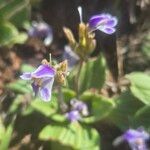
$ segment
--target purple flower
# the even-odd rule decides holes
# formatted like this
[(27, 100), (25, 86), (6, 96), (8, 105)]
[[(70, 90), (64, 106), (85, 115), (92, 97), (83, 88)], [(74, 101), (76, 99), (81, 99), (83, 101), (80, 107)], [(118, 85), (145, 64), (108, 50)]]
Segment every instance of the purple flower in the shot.
[(62, 57), (63, 60), (67, 60), (68, 62), (68, 66), (70, 71), (75, 65), (75, 63), (76, 65), (79, 60), (79, 56), (72, 50), (70, 46), (66, 45), (64, 48), (64, 51)]
[(83, 116), (87, 116), (89, 114), (87, 105), (83, 102), (76, 99), (72, 99), (71, 102), (70, 102), (73, 110), (78, 110)]
[(67, 119), (72, 122), (77, 121), (82, 119), (82, 116), (87, 116), (89, 114), (88, 109), (86, 104), (74, 98), (74, 100), (73, 98), (70, 102), (71, 106), (71, 111), (67, 113), (66, 114)]
[(74, 122), (80, 120), (81, 118), (79, 111), (75, 110), (73, 110), (67, 113), (66, 114), (67, 119), (72, 122)]
[(114, 145), (119, 145), (117, 144), (123, 141), (127, 141), (129, 145), (132, 150), (148, 150), (148, 148), (146, 142), (149, 140), (150, 136), (147, 132), (140, 128), (136, 129), (138, 130), (131, 129), (127, 130), (122, 136), (117, 138), (114, 142)]
[(29, 80), (33, 81), (31, 85), (32, 85), (33, 90), (35, 94), (35, 96), (40, 95), (41, 99), (43, 99), (45, 101), (50, 101), (51, 99), (51, 93), (52, 87), (54, 80), (55, 72), (54, 68), (53, 68), (48, 65), (41, 65), (33, 72), (23, 73), (20, 77), (24, 80)]
[(38, 22), (33, 22), (32, 26), (28, 31), (28, 33), (30, 37), (34, 37), (35, 39), (35, 37), (40, 39), (44, 41), (44, 43), (46, 46), (51, 44), (51, 43), (53, 39), (53, 35), (51, 27), (46, 23), (45, 22), (41, 22), (37, 23)]
[(112, 16), (109, 14), (102, 14), (98, 15), (95, 15), (90, 18), (89, 22), (89, 26), (91, 31), (99, 30), (107, 34), (112, 34), (116, 31), (115, 26), (116, 26), (118, 22), (117, 18)]

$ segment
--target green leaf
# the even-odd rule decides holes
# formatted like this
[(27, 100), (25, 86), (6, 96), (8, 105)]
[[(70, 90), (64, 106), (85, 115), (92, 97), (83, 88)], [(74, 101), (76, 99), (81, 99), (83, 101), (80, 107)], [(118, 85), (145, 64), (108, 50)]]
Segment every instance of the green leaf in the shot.
[(5, 133), (5, 128), (2, 121), (2, 120), (0, 116), (0, 142), (2, 140)]
[(105, 81), (105, 74), (106, 64), (104, 58), (101, 56), (100, 56), (95, 59), (91, 60), (91, 59), (86, 63), (84, 63), (81, 69), (81, 72), (79, 78), (79, 89), (80, 93), (81, 93), (91, 88), (94, 88), (101, 89)]
[(10, 44), (14, 44), (17, 43), (22, 44), (26, 41), (28, 37), (26, 33), (23, 33), (21, 31), (18, 35), (13, 38)]
[(14, 0), (8, 1), (3, 0), (1, 3), (3, 4), (1, 8), (0, 6), (0, 19), (3, 20), (8, 20), (10, 19), (17, 14), (21, 13), (20, 12), (20, 11), (29, 6), (29, 0), (20, 0), (22, 1), (18, 0)]
[(120, 96), (115, 98), (114, 101), (115, 103), (116, 101), (116, 106), (113, 110), (108, 117), (108, 121), (112, 122), (121, 129), (124, 130), (129, 128), (130, 127), (134, 127), (134, 121), (135, 123), (134, 116), (137, 110), (143, 106), (143, 104), (139, 101), (128, 91), (125, 92), (120, 95)]
[(85, 92), (81, 95), (80, 99), (86, 101), (88, 101), (91, 105), (91, 112), (92, 116), (88, 117), (86, 117), (83, 121), (87, 123), (92, 123), (96, 121), (98, 121), (107, 117), (111, 111), (115, 108), (115, 101), (114, 103), (113, 99), (107, 98), (101, 95), (92, 93), (93, 92)]
[(39, 138), (42, 140), (49, 141), (56, 141), (63, 145), (69, 146), (73, 148), (73, 149), (88, 150), (99, 150), (99, 144), (100, 140), (99, 135), (95, 129), (86, 127), (87, 126), (81, 126), (80, 124), (76, 123), (72, 123), (70, 124), (62, 125), (58, 125), (52, 124), (54, 125), (49, 125), (43, 128), (39, 135)]
[(75, 66), (74, 67), (71, 71), (70, 73), (69, 71), (69, 75), (67, 77), (67, 87), (75, 91), (76, 89), (76, 79), (75, 78), (78, 73), (78, 67), (80, 66), (77, 65)]
[(149, 120), (150, 112), (150, 106), (145, 106), (141, 108), (136, 112), (136, 113), (134, 117), (135, 117), (135, 123), (136, 127), (143, 126), (145, 128), (146, 128), (150, 129), (150, 118)]
[(147, 75), (143, 73), (137, 72), (133, 72), (135, 73), (132, 73), (126, 76), (126, 77), (130, 80), (131, 84), (130, 88), (133, 95), (136, 97), (142, 102), (147, 105), (150, 105), (150, 76)]
[(24, 64), (22, 65), (20, 70), (22, 71), (20, 72), (31, 72), (35, 70), (35, 67), (32, 66), (27, 64)]
[(58, 107), (57, 102), (57, 101), (56, 97), (52, 96), (51, 101), (47, 102), (45, 102), (40, 99), (36, 99), (31, 102), (31, 107), (35, 109), (34, 110), (38, 111), (39, 112), (48, 117), (55, 113), (56, 113)]
[(29, 0), (1, 0), (0, 5), (0, 36), (0, 46), (12, 46), (13, 44), (20, 43), (24, 43), (27, 39), (28, 37), (26, 33), (19, 33), (16, 27), (14, 26), (16, 25), (19, 27), (23, 27), (23, 26), (28, 19), (29, 21), (29, 14), (30, 10), (29, 4)]
[[(95, 59), (89, 59), (88, 62), (83, 62), (79, 77), (79, 89), (78, 89), (80, 94), (87, 90), (91, 88), (94, 88), (101, 89), (105, 81), (105, 77), (106, 65), (105, 60), (103, 56), (99, 56)], [(77, 86), (77, 76), (79, 69), (79, 63), (78, 65), (74, 67), (74, 68), (70, 73), (67, 79), (68, 79), (68, 84), (69, 88), (70, 88), (76, 91), (77, 89), (76, 84)]]
[(13, 101), (13, 102), (10, 107), (8, 111), (8, 115), (10, 113), (16, 113), (16, 112), (20, 105), (23, 101), (23, 95), (17, 95), (17, 96)]
[(85, 92), (81, 95), (80, 96), (79, 100), (80, 99), (84, 101), (91, 101), (92, 98), (94, 93), (90, 92), (91, 91), (87, 91)]
[(66, 102), (69, 102), (72, 98), (76, 97), (76, 95), (75, 91), (71, 90), (72, 89), (63, 88), (62, 90), (64, 98), (65, 103)]
[(19, 12), (19, 13), (14, 14), (10, 19), (10, 20), (13, 24), (19, 28), (24, 27), (25, 29), (25, 25), (28, 23), (29, 23), (31, 13), (30, 15), (31, 11), (31, 9), (30, 5), (26, 4), (28, 5), (24, 5), (24, 9), (23, 7)]
[(0, 45), (5, 45), (9, 43), (11, 40), (12, 42), (12, 40), (16, 35), (17, 37), (18, 32), (14, 25), (10, 24), (12, 23), (7, 22), (3, 23), (5, 22), (1, 23), (0, 24), (0, 36), (1, 34), (0, 39)]
[(8, 22), (1, 22), (0, 25), (0, 36), (1, 34), (0, 39), (0, 45), (11, 45), (15, 43), (22, 43), (27, 39), (27, 35), (22, 33), (23, 34), (19, 34), (19, 33), (15, 26), (12, 24)]
[(51, 119), (57, 122), (62, 122), (62, 123), (66, 121), (66, 118), (64, 114), (63, 115), (59, 114), (52, 114), (51, 117)]
[(95, 94), (94, 96), (93, 94), (92, 103), (92, 113), (94, 116), (96, 120), (97, 121), (102, 119), (109, 115), (110, 112), (115, 108), (115, 104), (113, 100), (114, 99), (107, 98), (97, 94)]
[(32, 89), (31, 88), (30, 83), (26, 82), (28, 81), (22, 80), (18, 80), (14, 82), (6, 85), (6, 87), (17, 93), (23, 94), (27, 93), (31, 93)]
[[(10, 125), (9, 125), (5, 131), (5, 132), (6, 133), (2, 134), (2, 138), (0, 142), (0, 150), (7, 150), (9, 146), (12, 134), (13, 130), (14, 122), (13, 120)], [(0, 134), (0, 136), (1, 136), (1, 135)]]

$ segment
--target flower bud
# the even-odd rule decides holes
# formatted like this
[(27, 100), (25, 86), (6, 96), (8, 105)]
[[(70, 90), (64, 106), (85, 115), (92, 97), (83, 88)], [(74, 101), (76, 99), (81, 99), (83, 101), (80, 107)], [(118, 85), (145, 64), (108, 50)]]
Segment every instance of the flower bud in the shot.
[(64, 84), (65, 83), (66, 75), (67, 77), (68, 63), (66, 59), (65, 61), (64, 61), (60, 63), (55, 66), (56, 72), (56, 80), (58, 84)]
[(70, 46), (74, 49), (76, 45), (76, 41), (72, 32), (69, 28), (64, 27), (63, 30), (69, 42)]

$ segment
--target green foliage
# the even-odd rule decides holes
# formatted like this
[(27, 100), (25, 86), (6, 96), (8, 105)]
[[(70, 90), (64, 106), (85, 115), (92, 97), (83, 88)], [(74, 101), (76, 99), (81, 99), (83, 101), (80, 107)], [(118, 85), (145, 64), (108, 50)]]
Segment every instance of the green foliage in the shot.
[(88, 101), (91, 105), (91, 115), (93, 115), (84, 119), (84, 122), (89, 123), (90, 123), (101, 120), (107, 117), (115, 107), (115, 101), (114, 103), (113, 99), (107, 98), (98, 94), (95, 94), (91, 92), (85, 92), (84, 94), (83, 92), (83, 96), (82, 94), (80, 98), (81, 100)]
[(43, 128), (39, 135), (39, 137), (41, 140), (48, 141), (56, 141), (63, 145), (69, 146), (70, 147), (76, 150), (76, 149), (81, 150), (97, 150), (101, 149), (99, 147), (100, 140), (99, 135), (95, 129), (86, 127), (87, 126), (81, 126), (79, 123), (75, 122), (76, 123), (66, 124), (59, 124), (61, 125), (55, 124), (49, 125)]
[(76, 97), (76, 92), (70, 89), (64, 88), (62, 89), (63, 97), (65, 102), (69, 102), (71, 99)]
[(22, 27), (25, 22), (29, 19), (29, 12), (30, 14), (29, 5), (29, 0), (10, 0), (12, 1), (1, 0), (0, 3), (0, 21), (1, 19), (0, 26), (0, 45), (3, 46), (11, 46), (16, 43), (22, 43), (27, 39), (27, 35), (24, 33), (19, 33), (16, 27)]
[[(14, 16), (16, 20), (16, 17), (18, 17), (18, 15), (21, 15), (23, 9), (28, 8), (29, 8), (29, 0), (10, 0), (12, 1), (6, 0), (8, 1), (4, 0), (1, 0), (0, 11), (0, 19), (3, 20), (7, 20), (7, 21), (9, 20), (10, 21)], [(24, 21), (25, 20), (22, 15), (20, 18), (19, 16), (20, 21)], [(29, 13), (31, 11), (29, 10), (25, 13)]]
[(53, 96), (50, 102), (44, 102), (40, 99), (36, 99), (31, 102), (31, 104), (30, 104), (33, 109), (48, 117), (49, 116), (50, 116), (55, 113), (56, 113), (58, 106), (56, 98)]
[(150, 112), (150, 106), (144, 106), (138, 110), (135, 115), (135, 124), (137, 127), (142, 125), (143, 126), (147, 129), (149, 129), (150, 132), (150, 118), (149, 120)]
[(5, 132), (5, 128), (3, 124), (1, 117), (0, 120), (0, 141), (1, 141)]
[(131, 84), (130, 88), (133, 95), (136, 97), (142, 102), (147, 105), (150, 105), (150, 76), (147, 75), (143, 73), (137, 72), (133, 72), (135, 73), (132, 73), (126, 76), (126, 77), (130, 80)]
[(127, 77), (129, 79), (131, 83), (130, 87), (130, 91), (126, 91), (119, 96), (114, 99), (114, 100), (116, 103), (116, 107), (113, 109), (108, 118), (109, 120), (119, 127), (119, 128), (124, 130), (130, 128), (128, 127), (134, 128), (138, 128), (136, 127), (142, 126), (148, 129), (149, 127), (150, 129), (150, 123), (148, 117), (149, 113), (150, 113), (149, 109), (150, 101), (149, 99), (150, 95), (150, 77), (147, 75), (143, 73), (137, 72), (136, 72), (126, 75), (126, 79)]
[(66, 118), (65, 115), (60, 115), (62, 114), (54, 113), (56, 114), (52, 114), (51, 117), (52, 120), (59, 123), (59, 122), (63, 122), (61, 123), (66, 122)]
[[(101, 56), (100, 56), (95, 59), (90, 59), (87, 61), (89, 62), (83, 63), (79, 77), (79, 86), (78, 84), (79, 88), (79, 93), (82, 93), (87, 90), (91, 88), (94, 88), (101, 89), (103, 85), (105, 80), (105, 76), (106, 66), (105, 59)], [(76, 76), (79, 69), (77, 66), (73, 71), (74, 72), (71, 72), (68, 78), (69, 84), (69, 86), (70, 84), (72, 89), (73, 87), (75, 91), (76, 89), (77, 88), (72, 86), (72, 85), (76, 85)]]
[(84, 92), (84, 91), (89, 89), (91, 88), (95, 88), (99, 89), (103, 86), (105, 79), (105, 72), (106, 66), (104, 58), (101, 56), (98, 57), (98, 58), (94, 60), (89, 60), (85, 65), (84, 63), (81, 69), (81, 73), (79, 77), (79, 83), (80, 93)]
[(5, 22), (1, 23), (0, 26), (0, 36), (1, 34), (0, 39), (0, 44), (4, 44), (4, 45), (9, 43), (9, 42), (13, 40), (13, 37), (17, 35), (18, 33), (17, 28), (16, 30), (15, 26), (8, 22), (3, 23)]
[(138, 109), (139, 109), (143, 106), (141, 102), (136, 99), (129, 91), (127, 91), (123, 93), (118, 97), (113, 100), (116, 102), (116, 106), (110, 114), (108, 118), (108, 120), (112, 122), (119, 127), (119, 128), (124, 130), (130, 127), (134, 127), (135, 123), (135, 121), (134, 116)]
[(13, 121), (9, 124), (7, 128), (3, 127), (5, 126), (3, 125), (1, 119), (0, 121), (0, 150), (7, 150), (9, 146), (12, 134), (13, 130), (14, 122)]
[(100, 120), (107, 116), (112, 110), (113, 108), (114, 110), (115, 104), (113, 101), (113, 99), (106, 98), (100, 95), (94, 95), (92, 99), (92, 112), (91, 112), (94, 116), (96, 119), (96, 120)]
[(32, 66), (27, 64), (23, 64), (20, 69), (21, 72), (31, 72), (35, 70), (36, 69)]
[(7, 85), (7, 89), (8, 88), (13, 91), (17, 93), (22, 94), (31, 93), (32, 89), (31, 91), (31, 87), (27, 81), (23, 80), (19, 79), (21, 80), (18, 80)]
[(22, 43), (27, 39), (27, 35), (24, 33), (19, 33), (17, 29), (14, 25), (9, 22), (1, 22), (0, 25), (0, 45), (11, 45), (15, 43)]
[(8, 111), (8, 114), (17, 113), (17, 111), (21, 103), (23, 103), (23, 96), (18, 94), (12, 103)]

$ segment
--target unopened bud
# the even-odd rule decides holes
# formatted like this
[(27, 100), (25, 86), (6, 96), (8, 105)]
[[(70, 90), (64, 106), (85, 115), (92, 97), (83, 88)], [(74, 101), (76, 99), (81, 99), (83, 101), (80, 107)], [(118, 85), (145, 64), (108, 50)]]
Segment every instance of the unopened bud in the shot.
[(74, 48), (76, 44), (76, 41), (73, 34), (71, 30), (65, 27), (63, 27), (63, 32), (64, 30), (65, 35), (68, 40), (71, 47)]
[(56, 74), (56, 81), (60, 84), (64, 84), (65, 82), (66, 77), (68, 72), (67, 69), (68, 71), (68, 61), (66, 60), (56, 65), (55, 67), (57, 71)]

